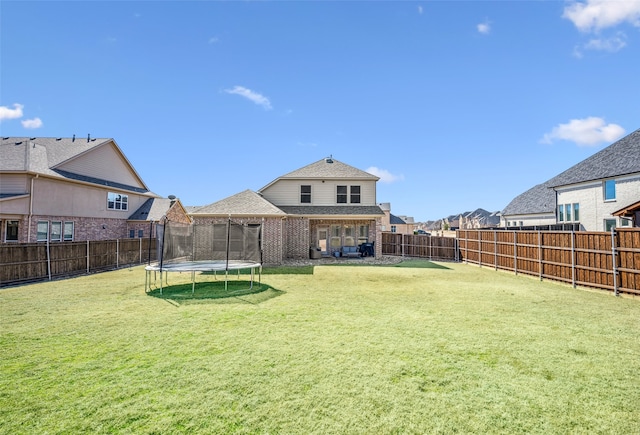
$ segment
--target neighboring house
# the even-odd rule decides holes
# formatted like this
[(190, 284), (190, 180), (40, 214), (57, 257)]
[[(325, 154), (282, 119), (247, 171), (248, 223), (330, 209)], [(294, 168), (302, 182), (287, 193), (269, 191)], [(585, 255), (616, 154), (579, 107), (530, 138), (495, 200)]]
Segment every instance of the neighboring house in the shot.
[(413, 234), (417, 227), (413, 217), (401, 216), (397, 216), (391, 213), (391, 207), (390, 203), (382, 203), (377, 204), (384, 213), (384, 216), (381, 221), (381, 231), (385, 231), (390, 232), (404, 234)]
[(171, 194), (168, 198), (150, 198), (143, 204), (128, 219), (128, 238), (154, 237), (156, 234), (156, 226), (168, 221), (189, 224), (193, 223), (181, 201)]
[[(279, 177), (256, 192), (248, 190), (196, 210), (191, 213), (195, 225), (219, 222), (228, 219), (241, 223), (262, 224), (263, 263), (268, 264), (279, 264), (285, 259), (309, 258), (310, 249), (320, 248), (323, 255), (331, 255), (345, 246), (356, 246), (363, 243), (373, 243), (381, 238), (381, 223), (384, 213), (376, 203), (376, 184), (378, 177), (331, 158), (326, 158)], [(382, 255), (380, 243), (374, 245), (377, 257)]]
[[(1, 242), (27, 243), (31, 242), (100, 240), (130, 237), (128, 218), (147, 201), (159, 196), (150, 191), (113, 139), (74, 138), (47, 138), (3, 137), (0, 146), (0, 214)], [(148, 236), (147, 230), (135, 226), (135, 236)]]
[(459, 229), (466, 229), (494, 228), (500, 225), (500, 212), (490, 212), (481, 208), (474, 211), (463, 214), (458, 217)]
[[(550, 223), (579, 225), (582, 230), (591, 231), (608, 231), (614, 227), (629, 227), (634, 225), (634, 217), (637, 210), (632, 207), (640, 201), (640, 129), (632, 133), (542, 184), (535, 187), (515, 198), (502, 212), (506, 226), (526, 226)], [(635, 218), (635, 226), (639, 222)]]

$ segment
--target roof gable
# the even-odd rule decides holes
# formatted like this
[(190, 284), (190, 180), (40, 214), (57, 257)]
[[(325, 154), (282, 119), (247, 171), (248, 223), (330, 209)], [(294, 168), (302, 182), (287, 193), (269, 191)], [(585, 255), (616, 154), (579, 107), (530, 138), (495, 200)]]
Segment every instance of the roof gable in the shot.
[(148, 188), (139, 176), (113, 139), (39, 138), (10, 137), (2, 139), (0, 146), (1, 161), (0, 170), (5, 171), (31, 172), (54, 177), (59, 177), (143, 192), (147, 192)]
[(244, 216), (249, 215), (253, 216), (266, 215), (286, 215), (283, 211), (257, 193), (247, 189), (247, 190), (213, 203), (199, 208), (193, 212), (193, 215), (242, 215)]
[(279, 177), (258, 191), (264, 190), (275, 183), (280, 180), (293, 179), (355, 179), (376, 181), (380, 178), (376, 176), (339, 161), (330, 157), (331, 158), (325, 158), (293, 171)]

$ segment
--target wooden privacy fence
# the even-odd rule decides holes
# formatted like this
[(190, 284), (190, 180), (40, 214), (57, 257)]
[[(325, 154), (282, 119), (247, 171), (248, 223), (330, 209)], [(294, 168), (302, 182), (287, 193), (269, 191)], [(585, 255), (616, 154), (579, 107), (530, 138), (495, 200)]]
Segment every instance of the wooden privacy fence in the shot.
[(422, 235), (411, 235), (387, 232), (382, 232), (382, 255), (388, 255), (414, 257), (453, 261), (458, 261), (458, 252), (456, 239), (452, 237), (446, 237)]
[(467, 262), (530, 275), (571, 283), (574, 287), (578, 285), (612, 291), (617, 295), (621, 293), (640, 295), (640, 228), (628, 229), (617, 228), (610, 232), (517, 231), (493, 230), (458, 230), (457, 235), (461, 260)]
[(95, 241), (22, 244), (0, 244), (0, 286), (11, 285), (29, 281), (35, 281), (115, 269), (143, 263), (156, 258), (156, 239), (126, 239)]

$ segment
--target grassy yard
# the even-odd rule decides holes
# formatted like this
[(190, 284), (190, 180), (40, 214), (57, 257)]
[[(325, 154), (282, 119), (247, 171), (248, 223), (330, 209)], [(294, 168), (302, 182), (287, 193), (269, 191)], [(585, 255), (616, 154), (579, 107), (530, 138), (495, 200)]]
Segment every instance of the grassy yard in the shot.
[[(640, 434), (640, 300), (612, 296), (463, 264), (438, 263), (431, 267), (409, 267), (317, 266), (311, 274), (272, 273), (261, 276), (265, 291), (226, 298), (186, 301), (164, 299), (145, 294), (142, 267), (59, 281), (0, 290), (0, 434), (66, 433), (294, 433), (298, 434), (483, 433), (537, 433)], [(169, 285), (191, 282), (189, 274), (169, 276)]]

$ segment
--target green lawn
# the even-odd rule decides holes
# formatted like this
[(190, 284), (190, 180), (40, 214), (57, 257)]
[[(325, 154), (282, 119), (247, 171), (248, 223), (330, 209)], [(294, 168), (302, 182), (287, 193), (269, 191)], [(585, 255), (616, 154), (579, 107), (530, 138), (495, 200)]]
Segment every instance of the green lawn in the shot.
[[(0, 434), (85, 433), (281, 433), (294, 434), (487, 433), (640, 434), (640, 299), (623, 298), (463, 264), (435, 263), (429, 268), (415, 261), (413, 267), (317, 266), (311, 274), (263, 274), (261, 292), (194, 301), (164, 299), (145, 294), (143, 267), (0, 290)], [(168, 292), (173, 284), (190, 283), (190, 274), (170, 275)], [(198, 276), (198, 281), (211, 280), (211, 276)]]

